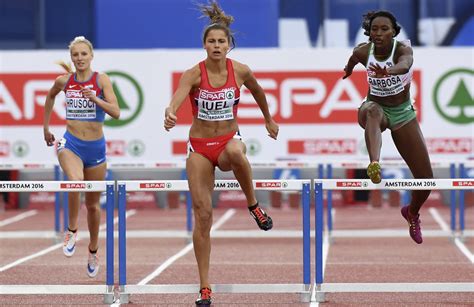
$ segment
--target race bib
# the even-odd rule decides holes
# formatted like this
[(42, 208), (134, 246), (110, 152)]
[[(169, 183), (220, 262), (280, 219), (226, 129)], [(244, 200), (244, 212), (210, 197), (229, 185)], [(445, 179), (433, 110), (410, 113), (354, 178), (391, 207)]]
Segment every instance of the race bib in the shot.
[[(66, 119), (96, 119), (96, 104), (88, 99), (83, 97), (81, 90), (68, 90), (66, 93)], [(95, 91), (91, 91), (94, 93), (95, 95)]]
[(230, 120), (234, 119), (233, 107), (237, 100), (235, 97), (235, 88), (227, 88), (219, 91), (215, 91), (211, 92), (205, 90), (201, 90), (197, 102), (198, 109), (197, 118), (202, 120), (211, 121), (215, 121)]

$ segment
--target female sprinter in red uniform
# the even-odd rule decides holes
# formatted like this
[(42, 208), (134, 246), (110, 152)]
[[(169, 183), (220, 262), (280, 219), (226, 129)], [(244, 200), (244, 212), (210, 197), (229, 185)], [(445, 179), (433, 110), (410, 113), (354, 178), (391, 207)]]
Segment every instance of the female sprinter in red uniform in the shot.
[[(366, 66), (367, 70), (369, 90), (367, 98), (359, 109), (358, 119), (359, 123), (365, 130), (365, 138), (370, 160), (367, 173), (373, 183), (381, 182), (381, 168), (379, 163), (381, 146), (381, 133), (389, 127), (395, 145), (416, 179), (425, 179), (434, 178), (428, 153), (423, 136), (418, 123), (410, 95), (410, 85), (412, 77), (413, 61), (413, 51), (408, 42), (399, 42), (394, 38), (400, 33), (400, 27), (392, 13), (385, 11), (378, 11), (365, 14), (362, 27), (370, 38), (368, 43), (359, 44), (354, 50), (346, 65), (344, 79), (351, 75), (354, 67), (359, 63)], [(420, 208), (428, 197), (431, 191), (427, 190), (413, 190), (410, 204), (401, 209), (402, 216), (408, 221), (410, 235), (416, 243), (421, 244), (422, 238), (419, 215)]]
[[(93, 57), (93, 48), (90, 41), (81, 36), (75, 38), (69, 45), (71, 59), (76, 69), (75, 74), (66, 64), (60, 63), (69, 73), (58, 77), (46, 96), (44, 123), (44, 138), (48, 146), (54, 145), (55, 137), (49, 130), (49, 123), (56, 96), (59, 92), (64, 91), (66, 96), (66, 131), (57, 148), (59, 162), (68, 179), (73, 181), (92, 180), (105, 180), (106, 170), (105, 143), (103, 131), (105, 112), (115, 119), (119, 118), (120, 110), (109, 77), (105, 74), (92, 71), (91, 64)], [(84, 194), (87, 210), (87, 218), (90, 237), (87, 273), (90, 277), (95, 277), (100, 269), (97, 255), (100, 218), (100, 192), (89, 192)], [(69, 224), (64, 240), (63, 252), (68, 258), (74, 254), (76, 247), (80, 193), (69, 192)]]
[(201, 290), (196, 305), (211, 305), (211, 290), (208, 278), (211, 246), (210, 241), (210, 231), (212, 224), (212, 195), (214, 184), (216, 166), (225, 171), (232, 170), (246, 197), (250, 213), (262, 230), (270, 230), (273, 226), (271, 218), (259, 207), (253, 186), (251, 168), (246, 156), (246, 148), (242, 140), (237, 122), (237, 111), (240, 95), (240, 88), (243, 84), (249, 89), (261, 110), (265, 119), (265, 125), (270, 137), (276, 140), (279, 128), (270, 115), (265, 95), (249, 67), (234, 60), (228, 59), (227, 55), (234, 41), (229, 25), (233, 22), (233, 17), (225, 14), (215, 1), (208, 6), (200, 6), (204, 16), (210, 17), (210, 23), (205, 29), (203, 36), (203, 44), (207, 54), (206, 59), (183, 73), (178, 88), (165, 112), (164, 129), (169, 130), (175, 126), (177, 119), (176, 113), (188, 94), (191, 100), (194, 119), (189, 132), (188, 153), (186, 165), (189, 187), (193, 203), (195, 222), (193, 236), (194, 250), (198, 266)]

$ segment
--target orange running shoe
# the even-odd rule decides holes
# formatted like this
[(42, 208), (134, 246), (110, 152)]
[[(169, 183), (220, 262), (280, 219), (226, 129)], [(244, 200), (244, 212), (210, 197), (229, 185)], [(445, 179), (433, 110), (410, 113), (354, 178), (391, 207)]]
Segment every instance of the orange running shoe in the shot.
[(212, 294), (212, 290), (209, 288), (205, 287), (199, 290), (199, 297), (196, 301), (195, 304), (198, 306), (209, 306), (212, 304), (212, 300), (211, 296)]

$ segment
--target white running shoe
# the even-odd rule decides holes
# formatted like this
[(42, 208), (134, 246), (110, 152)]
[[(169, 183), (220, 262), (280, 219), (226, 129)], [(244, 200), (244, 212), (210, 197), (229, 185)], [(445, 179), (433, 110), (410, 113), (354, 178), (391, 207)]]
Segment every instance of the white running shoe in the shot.
[(87, 273), (90, 278), (95, 278), (99, 271), (99, 259), (96, 252), (95, 254), (89, 252), (87, 269)]
[(65, 256), (70, 257), (75, 253), (77, 237), (77, 231), (74, 233), (70, 231), (67, 231), (65, 234), (63, 246), (63, 252)]

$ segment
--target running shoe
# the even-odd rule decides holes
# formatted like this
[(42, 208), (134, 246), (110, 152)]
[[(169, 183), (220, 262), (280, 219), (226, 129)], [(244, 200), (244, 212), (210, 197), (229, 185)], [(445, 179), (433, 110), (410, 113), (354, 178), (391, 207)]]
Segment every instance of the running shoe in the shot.
[(372, 182), (375, 184), (376, 184), (380, 183), (382, 178), (381, 173), (381, 168), (380, 164), (376, 161), (374, 161), (369, 164), (367, 168), (367, 174)]
[(209, 306), (212, 304), (212, 300), (211, 296), (212, 294), (212, 290), (209, 288), (205, 287), (199, 290), (199, 297), (196, 301), (195, 304), (198, 306)]
[(90, 278), (93, 278), (98, 274), (99, 270), (99, 259), (97, 255), (97, 253), (91, 253), (89, 252), (87, 268), (87, 273)]
[(74, 232), (68, 230), (65, 234), (63, 246), (63, 252), (65, 256), (70, 257), (75, 253), (77, 237), (77, 232), (78, 231)]
[(409, 227), (409, 233), (411, 237), (417, 244), (421, 244), (423, 242), (420, 223), (421, 225), (421, 221), (419, 218), (420, 215), (418, 213), (416, 217), (411, 217), (408, 210), (409, 206), (406, 206), (402, 207), (401, 212), (402, 216), (407, 220)]
[(260, 229), (267, 231), (273, 228), (273, 223), (271, 217), (267, 215), (265, 211), (259, 207), (257, 205), (257, 207), (250, 211), (249, 211), (251, 215), (255, 220)]

